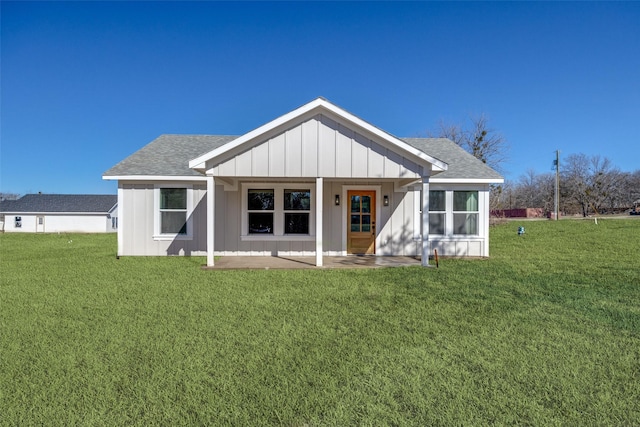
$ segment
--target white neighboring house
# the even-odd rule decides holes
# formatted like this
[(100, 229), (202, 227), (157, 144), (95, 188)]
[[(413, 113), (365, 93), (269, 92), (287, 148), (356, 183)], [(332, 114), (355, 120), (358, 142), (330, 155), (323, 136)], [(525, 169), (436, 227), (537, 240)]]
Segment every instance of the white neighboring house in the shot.
[(7, 232), (33, 232), (51, 233), (62, 232), (101, 233), (116, 232), (118, 225), (118, 208), (116, 195), (88, 195), (56, 194), (28, 194), (17, 200), (5, 200), (0, 202), (0, 220), (3, 224), (2, 231)]
[(241, 136), (199, 135), (162, 135), (106, 172), (102, 178), (118, 181), (118, 204), (120, 211), (118, 255), (207, 255), (207, 265), (214, 266), (214, 256), (315, 256), (317, 265), (321, 267), (323, 256), (369, 255), (382, 256), (421, 256), (424, 266), (435, 248), (441, 256), (489, 257), (489, 184), (504, 182), (499, 174), (449, 140), (440, 138), (397, 138), (321, 97)]

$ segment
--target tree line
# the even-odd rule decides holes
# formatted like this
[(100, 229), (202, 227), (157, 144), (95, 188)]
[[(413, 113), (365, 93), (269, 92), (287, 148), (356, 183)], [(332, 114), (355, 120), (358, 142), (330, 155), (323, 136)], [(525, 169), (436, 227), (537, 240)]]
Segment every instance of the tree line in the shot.
[[(570, 155), (559, 163), (559, 210), (562, 214), (587, 216), (593, 214), (620, 213), (630, 208), (640, 197), (640, 169), (633, 172), (625, 172), (614, 166), (610, 159), (597, 155), (590, 156), (580, 153)], [(492, 205), (496, 209), (531, 208), (542, 208), (547, 212), (553, 212), (556, 178), (555, 172), (539, 173), (529, 170), (515, 182), (506, 182), (501, 186), (494, 188)]]
[[(624, 172), (614, 166), (610, 159), (597, 155), (590, 156), (580, 153), (567, 155), (559, 164), (559, 210), (561, 214), (570, 215), (580, 214), (586, 216), (592, 214), (615, 213), (630, 209), (640, 198), (640, 169), (633, 172)], [(505, 137), (495, 130), (489, 127), (487, 115), (483, 114), (477, 117), (471, 117), (467, 123), (455, 124), (440, 122), (434, 131), (428, 131), (428, 136), (433, 136), (449, 138), (470, 153), (499, 172), (503, 172), (508, 158), (509, 144)], [(555, 208), (555, 196), (556, 172), (540, 173), (530, 169), (516, 181), (493, 186), (491, 192), (491, 210), (508, 209), (541, 208), (546, 212), (553, 212)]]

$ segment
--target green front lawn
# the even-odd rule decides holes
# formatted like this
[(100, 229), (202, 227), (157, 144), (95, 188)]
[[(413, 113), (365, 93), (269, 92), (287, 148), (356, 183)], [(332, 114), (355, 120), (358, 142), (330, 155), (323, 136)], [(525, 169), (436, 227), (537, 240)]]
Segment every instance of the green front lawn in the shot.
[[(115, 235), (0, 235), (0, 425), (281, 425), (285, 426), (364, 425), (485, 425), (489, 424), (564, 425), (640, 425), (640, 220), (613, 220), (510, 223), (492, 228), (490, 260), (441, 260), (439, 269), (401, 268), (367, 270), (201, 271), (204, 258), (115, 258)], [(525, 236), (516, 235), (519, 224), (526, 227)]]

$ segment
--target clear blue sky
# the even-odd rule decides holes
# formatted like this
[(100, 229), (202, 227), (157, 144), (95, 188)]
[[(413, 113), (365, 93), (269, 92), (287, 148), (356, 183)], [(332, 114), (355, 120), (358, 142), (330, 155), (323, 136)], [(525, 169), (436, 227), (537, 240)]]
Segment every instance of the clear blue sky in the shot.
[(441, 120), (462, 124), (470, 115), (487, 114), (491, 127), (504, 134), (511, 146), (505, 177), (514, 181), (528, 169), (550, 172), (556, 148), (564, 156), (573, 153), (608, 156), (622, 171), (640, 170), (640, 2), (468, 2), (354, 3), (86, 2), (1, 2), (1, 128), (0, 191), (19, 193), (116, 193), (116, 183), (101, 180), (103, 172), (163, 133), (241, 135), (317, 97), (321, 96), (398, 137), (423, 136)]

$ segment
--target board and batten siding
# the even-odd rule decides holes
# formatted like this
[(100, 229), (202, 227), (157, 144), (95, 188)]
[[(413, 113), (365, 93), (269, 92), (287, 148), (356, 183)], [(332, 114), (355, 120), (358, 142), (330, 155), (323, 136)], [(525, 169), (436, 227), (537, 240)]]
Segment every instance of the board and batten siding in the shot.
[[(378, 235), (376, 239), (377, 254), (382, 255), (403, 255), (408, 256), (420, 254), (420, 247), (413, 239), (412, 231), (414, 203), (411, 193), (393, 192), (393, 182), (354, 180), (347, 183), (343, 181), (325, 181), (323, 193), (323, 253), (328, 256), (345, 256), (345, 241), (344, 218), (346, 214), (346, 197), (343, 187), (379, 187), (377, 219)], [(220, 185), (216, 187), (215, 256), (241, 256), (270, 255), (293, 256), (311, 256), (315, 254), (315, 241), (258, 240), (258, 241), (241, 239), (241, 198), (244, 194), (241, 190), (233, 191), (224, 191), (224, 186)], [(390, 195), (390, 206), (386, 207), (380, 205), (384, 194)], [(339, 207), (335, 205), (334, 199), (337, 193), (344, 199)]]
[(422, 166), (367, 137), (324, 115), (316, 115), (310, 119), (255, 144), (245, 151), (221, 160), (218, 164), (210, 166), (210, 172), (213, 176), (228, 177), (281, 177), (288, 178), (305, 177), (344, 178), (421, 178), (424, 172)]
[[(421, 252), (421, 240), (415, 236), (420, 234), (415, 228), (414, 216), (420, 213), (413, 191), (395, 192), (393, 181), (365, 180), (331, 180), (325, 182), (323, 194), (324, 213), (323, 224), (323, 240), (324, 254), (328, 256), (345, 256), (345, 219), (347, 202), (345, 189), (353, 187), (368, 187), (377, 189), (377, 221), (376, 254), (384, 256), (418, 256)], [(206, 255), (206, 186), (200, 182), (192, 184), (194, 210), (192, 214), (193, 235), (191, 240), (154, 240), (154, 189), (158, 183), (121, 183), (122, 199), (126, 209), (121, 209), (119, 231), (127, 236), (123, 241), (122, 255)], [(244, 193), (239, 188), (235, 191), (225, 191), (224, 185), (216, 185), (215, 241), (215, 256), (252, 255), (313, 256), (315, 252), (315, 241), (257, 240), (243, 240), (241, 234), (241, 199)], [(478, 236), (430, 236), (431, 252), (436, 248), (441, 256), (488, 256), (488, 218), (485, 213), (488, 202), (488, 189), (479, 189), (479, 203), (480, 215)], [(447, 186), (434, 186), (438, 189), (469, 189), (469, 187)], [(335, 206), (334, 199), (336, 194), (341, 195), (342, 201), (341, 206)], [(389, 206), (382, 206), (382, 197), (388, 194), (390, 201)]]
[[(156, 208), (154, 204), (154, 193), (157, 183), (125, 182), (119, 181), (119, 188), (122, 194), (119, 220), (119, 233), (123, 234), (121, 255), (206, 255), (206, 185), (201, 182), (184, 182), (192, 186), (193, 198), (192, 225), (193, 229), (192, 240), (164, 240), (154, 239), (154, 220)], [(169, 184), (175, 186), (175, 181)]]

